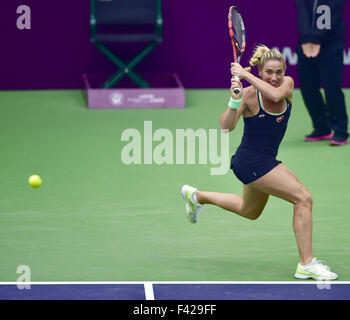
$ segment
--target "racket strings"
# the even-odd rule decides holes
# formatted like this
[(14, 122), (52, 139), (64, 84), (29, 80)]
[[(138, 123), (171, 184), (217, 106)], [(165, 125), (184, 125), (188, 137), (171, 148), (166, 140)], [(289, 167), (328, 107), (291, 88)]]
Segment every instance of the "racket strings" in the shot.
[(229, 11), (228, 19), (229, 31), (233, 47), (239, 57), (244, 51), (245, 49), (245, 30), (243, 20), (237, 8), (235, 7), (231, 7)]
[(243, 36), (240, 20), (238, 16), (237, 15), (233, 15), (233, 18), (232, 25), (234, 36), (233, 34), (235, 45), (239, 52), (241, 52), (243, 41)]

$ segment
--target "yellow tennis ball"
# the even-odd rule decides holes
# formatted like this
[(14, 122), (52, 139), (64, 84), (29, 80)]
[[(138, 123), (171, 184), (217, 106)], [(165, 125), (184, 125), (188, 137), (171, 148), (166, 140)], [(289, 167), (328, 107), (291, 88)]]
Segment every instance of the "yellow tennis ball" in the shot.
[(41, 183), (42, 185), (42, 180), (40, 176), (38, 175), (33, 175), (29, 177), (29, 183), (32, 188), (36, 188), (40, 187)]

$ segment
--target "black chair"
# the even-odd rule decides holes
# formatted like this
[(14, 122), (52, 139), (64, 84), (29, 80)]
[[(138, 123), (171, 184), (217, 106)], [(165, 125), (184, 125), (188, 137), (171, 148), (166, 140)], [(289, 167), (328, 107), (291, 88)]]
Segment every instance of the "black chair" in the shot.
[[(139, 87), (144, 88), (150, 87), (150, 84), (137, 73), (134, 69), (154, 48), (162, 42), (162, 30), (163, 24), (161, 8), (161, 0), (91, 0), (90, 17), (90, 22), (91, 40), (103, 54), (104, 54), (120, 69), (104, 82), (101, 88), (111, 88), (118, 84), (127, 74)], [(146, 43), (146, 47), (135, 56), (128, 62), (124, 62), (113, 52), (107, 47), (105, 43)]]

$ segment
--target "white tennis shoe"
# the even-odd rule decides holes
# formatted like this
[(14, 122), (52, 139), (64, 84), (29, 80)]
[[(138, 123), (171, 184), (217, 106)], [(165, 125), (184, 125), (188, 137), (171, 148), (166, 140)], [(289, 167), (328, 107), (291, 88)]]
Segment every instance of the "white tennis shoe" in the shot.
[(311, 278), (317, 280), (336, 280), (339, 276), (335, 273), (331, 272), (329, 267), (322, 262), (325, 262), (321, 260), (317, 260), (317, 258), (314, 258), (311, 263), (303, 266), (299, 263), (296, 270), (295, 277), (295, 278), (300, 279), (307, 279)]
[(188, 220), (192, 223), (196, 223), (198, 220), (198, 215), (201, 210), (202, 212), (202, 206), (193, 199), (193, 195), (194, 195), (197, 189), (188, 185), (184, 185), (181, 190), (182, 196), (186, 204), (186, 211)]

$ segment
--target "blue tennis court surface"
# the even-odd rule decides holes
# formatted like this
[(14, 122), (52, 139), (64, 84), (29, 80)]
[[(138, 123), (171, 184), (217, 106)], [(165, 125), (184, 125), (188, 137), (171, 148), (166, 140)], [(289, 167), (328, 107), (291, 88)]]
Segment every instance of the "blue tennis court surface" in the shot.
[(318, 286), (315, 284), (211, 284), (189, 285), (184, 284), (170, 285), (154, 284), (154, 294), (156, 300), (168, 299), (173, 300), (262, 300), (346, 300), (350, 300), (350, 285), (343, 284), (331, 285), (319, 283)]
[(311, 282), (271, 283), (206, 283), (202, 282), (194, 283), (162, 283), (164, 282), (144, 283), (46, 283), (0, 283), (0, 299), (3, 300), (350, 300), (350, 283), (334, 282)]

